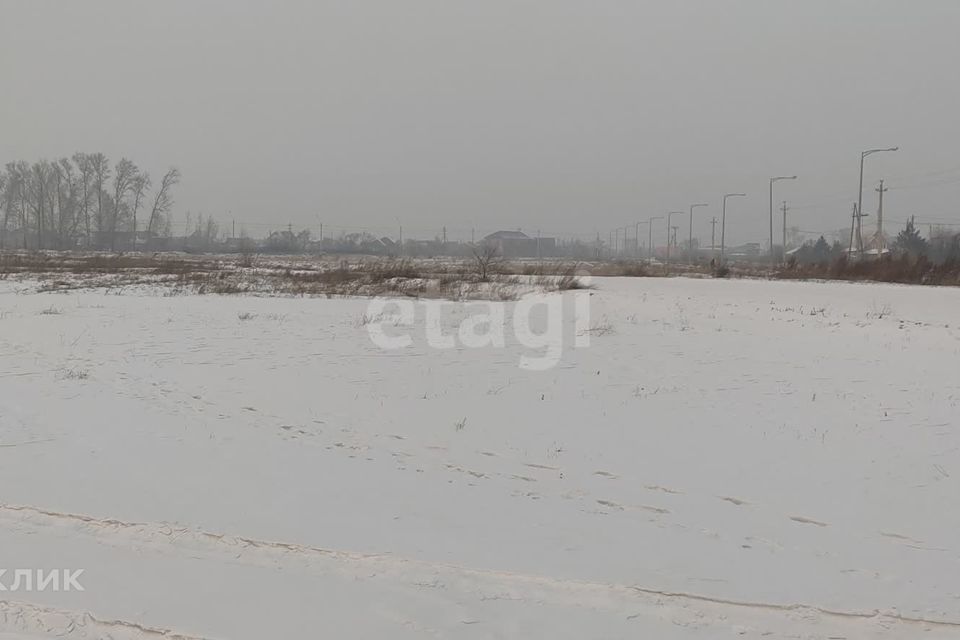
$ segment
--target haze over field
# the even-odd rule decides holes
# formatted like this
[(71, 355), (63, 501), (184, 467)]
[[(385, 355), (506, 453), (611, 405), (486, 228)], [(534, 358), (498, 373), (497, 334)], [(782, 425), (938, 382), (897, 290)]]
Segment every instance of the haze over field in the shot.
[(960, 52), (960, 5), (952, 0), (898, 1), (623, 1), (451, 2), (447, 0), (279, 2), (234, 1), (137, 3), (115, 0), (72, 2), (2, 0), (0, 67), (4, 97), (0, 104), (0, 161), (59, 157), (80, 150), (101, 150), (112, 158), (133, 157), (156, 177), (173, 163), (185, 174), (174, 217), (193, 211), (241, 221), (254, 233), (285, 223), (314, 227), (319, 214), (330, 228), (364, 226), (388, 234), (402, 222), (410, 234), (431, 237), (445, 224), (453, 237), (468, 238), (470, 229), (522, 228), (586, 236), (696, 202), (712, 203), (703, 216), (717, 215), (722, 193), (743, 190), (751, 195), (728, 220), (729, 242), (763, 240), (768, 176), (798, 173), (802, 179), (778, 191), (796, 207), (792, 220), (804, 230), (827, 231), (847, 227), (856, 191), (858, 153), (869, 147), (901, 145), (900, 153), (870, 158), (866, 212), (874, 210), (873, 182), (888, 178), (887, 215), (891, 222), (915, 214), (922, 219), (959, 222), (960, 157), (949, 141), (960, 138), (960, 87), (953, 81)]
[(0, 0), (0, 640), (235, 640), (347, 638), (758, 640), (960, 640), (960, 227), (960, 1), (951, 0)]

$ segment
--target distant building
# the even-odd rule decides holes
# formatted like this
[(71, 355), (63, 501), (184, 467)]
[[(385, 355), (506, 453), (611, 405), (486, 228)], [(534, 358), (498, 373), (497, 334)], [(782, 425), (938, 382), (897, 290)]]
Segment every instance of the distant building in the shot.
[(760, 243), (753, 242), (733, 247), (727, 250), (727, 255), (732, 258), (735, 257), (751, 259), (760, 257), (762, 252), (762, 248)]
[(505, 257), (542, 257), (554, 255), (556, 249), (556, 239), (551, 237), (532, 238), (521, 231), (513, 231), (501, 230), (488, 235), (482, 240), (486, 244), (492, 244), (497, 247), (500, 254)]

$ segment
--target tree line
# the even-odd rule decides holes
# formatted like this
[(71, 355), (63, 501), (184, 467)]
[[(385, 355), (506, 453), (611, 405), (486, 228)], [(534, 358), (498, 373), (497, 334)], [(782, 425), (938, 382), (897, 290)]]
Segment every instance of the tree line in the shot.
[[(932, 228), (929, 238), (923, 238), (912, 217), (888, 247), (889, 257), (904, 257), (927, 260), (935, 264), (960, 264), (960, 233), (953, 232), (944, 226)], [(814, 264), (827, 263), (848, 257), (848, 246), (838, 241), (830, 244), (821, 236), (817, 241), (807, 241), (793, 253), (790, 259), (799, 264)]]
[(50, 160), (8, 162), (0, 174), (0, 248), (45, 249), (135, 249), (139, 241), (148, 245), (153, 238), (169, 235), (174, 188), (180, 181), (180, 170), (171, 166), (155, 186), (149, 174), (125, 157), (112, 165), (104, 153), (78, 153), (68, 157)]

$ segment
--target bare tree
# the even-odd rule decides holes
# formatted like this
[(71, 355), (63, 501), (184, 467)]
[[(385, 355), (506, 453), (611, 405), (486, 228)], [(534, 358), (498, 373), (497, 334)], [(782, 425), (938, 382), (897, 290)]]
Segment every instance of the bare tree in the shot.
[(43, 160), (34, 163), (30, 169), (29, 180), (29, 192), (36, 222), (37, 236), (37, 249), (44, 249), (44, 235), (45, 201), (50, 195), (50, 184), (52, 172), (49, 162)]
[(114, 190), (113, 197), (113, 213), (111, 217), (109, 226), (111, 251), (115, 250), (115, 240), (117, 227), (121, 224), (126, 208), (125, 199), (132, 189), (139, 172), (135, 164), (127, 158), (123, 158), (115, 165), (113, 183)]
[(5, 247), (5, 236), (8, 223), (10, 208), (10, 201), (8, 197), (9, 177), (7, 173), (0, 173), (0, 210), (3, 210), (2, 226), (0, 226), (0, 251)]
[(86, 240), (89, 245), (91, 239), (90, 206), (93, 188), (94, 172), (93, 163), (88, 154), (78, 152), (73, 155), (72, 159), (79, 172), (79, 193), (77, 207), (78, 211), (74, 226), (74, 233), (81, 221), (84, 225)]
[[(116, 250), (116, 235), (119, 230), (133, 229), (133, 249), (137, 247), (138, 220), (150, 197), (151, 178), (126, 157), (112, 167), (103, 153), (90, 154), (78, 152), (71, 157), (30, 163), (23, 161), (10, 162), (0, 169), (0, 248), (9, 246), (12, 232), (19, 233), (22, 239), (16, 243), (24, 249), (68, 248), (77, 246), (83, 238), (86, 246), (105, 247), (109, 234), (109, 247)], [(169, 232), (170, 223), (169, 214), (173, 204), (172, 189), (179, 182), (180, 174), (176, 168), (172, 168), (164, 175), (160, 188), (153, 199), (147, 229), (152, 233)]]
[(201, 230), (203, 238), (203, 245), (205, 250), (212, 246), (219, 234), (219, 223), (215, 221), (212, 217), (208, 216)]
[(132, 240), (132, 249), (136, 251), (137, 218), (137, 214), (144, 196), (151, 184), (151, 180), (149, 174), (144, 171), (137, 174), (132, 183), (131, 190), (133, 195), (132, 214), (133, 233)]
[(104, 154), (98, 152), (87, 156), (93, 179), (93, 184), (96, 190), (97, 202), (96, 231), (101, 237), (105, 229), (105, 222), (103, 200), (105, 193), (104, 187), (106, 183), (110, 178), (110, 168), (108, 159)]
[(179, 183), (180, 178), (180, 174), (177, 168), (171, 167), (162, 178), (159, 188), (155, 195), (146, 231), (149, 235), (162, 228), (164, 224), (169, 224), (168, 214), (173, 204), (172, 191), (173, 187)]
[(487, 281), (500, 258), (499, 248), (496, 243), (490, 242), (484, 242), (472, 249), (476, 273), (481, 281)]
[(19, 199), (19, 212), (23, 249), (28, 249), (28, 237), (27, 206), (27, 195), (30, 170), (28, 163), (24, 161), (19, 161), (13, 166), (17, 176), (16, 182)]
[(57, 209), (56, 222), (57, 244), (58, 248), (62, 248), (66, 244), (70, 244), (72, 239), (75, 235), (78, 221), (77, 210), (77, 193), (79, 189), (78, 178), (74, 171), (74, 166), (69, 158), (62, 158), (53, 164), (53, 168), (56, 181), (56, 205)]

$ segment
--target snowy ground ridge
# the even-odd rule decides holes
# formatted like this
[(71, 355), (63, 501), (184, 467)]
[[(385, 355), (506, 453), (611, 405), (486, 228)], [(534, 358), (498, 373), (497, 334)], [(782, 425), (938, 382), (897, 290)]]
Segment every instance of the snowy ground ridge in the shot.
[(185, 635), (168, 630), (150, 627), (127, 621), (99, 619), (90, 613), (64, 610), (14, 601), (0, 600), (0, 632), (8, 633), (29, 634), (28, 638), (44, 638), (48, 637), (65, 638), (108, 638), (112, 640), (148, 640), (158, 638), (170, 640), (208, 640), (197, 636)]
[[(543, 602), (564, 606), (596, 606), (599, 599), (618, 610), (631, 606), (654, 609), (670, 602), (685, 610), (703, 606), (771, 612), (775, 614), (796, 613), (809, 620), (834, 618), (875, 622), (884, 626), (922, 627), (960, 628), (960, 621), (905, 616), (897, 612), (877, 609), (869, 611), (840, 610), (802, 603), (779, 603), (730, 599), (633, 585), (613, 584), (554, 578), (512, 572), (476, 569), (445, 563), (428, 562), (389, 554), (371, 554), (321, 548), (299, 544), (261, 540), (235, 535), (193, 529), (170, 523), (127, 522), (81, 514), (57, 512), (26, 505), (0, 504), (0, 524), (19, 529), (69, 528), (72, 534), (94, 537), (99, 544), (126, 547), (173, 547), (180, 553), (199, 553), (241, 563), (268, 566), (294, 555), (307, 562), (335, 565), (323, 567), (325, 572), (361, 573), (409, 578), (418, 575), (433, 575), (433, 587), (440, 580), (470, 584), (489, 594), (486, 598)], [(99, 632), (109, 629), (111, 638), (170, 638), (180, 640), (203, 640), (200, 636), (187, 635), (119, 620), (102, 620), (87, 612), (71, 612), (0, 600), (0, 631), (43, 632), (55, 637), (81, 637), (92, 627)], [(414, 581), (415, 586), (428, 587), (431, 583)]]

